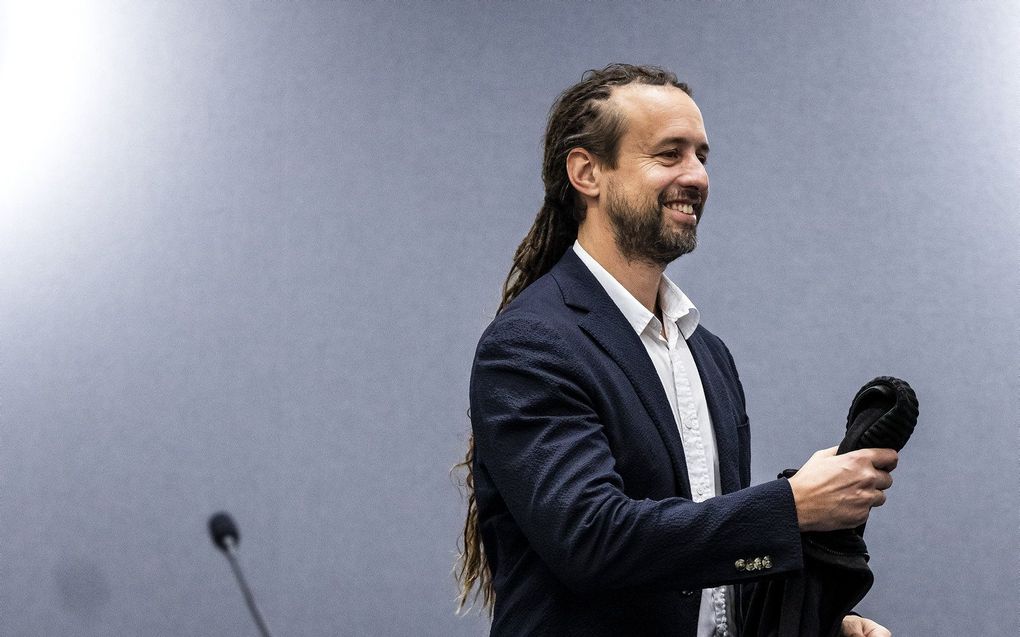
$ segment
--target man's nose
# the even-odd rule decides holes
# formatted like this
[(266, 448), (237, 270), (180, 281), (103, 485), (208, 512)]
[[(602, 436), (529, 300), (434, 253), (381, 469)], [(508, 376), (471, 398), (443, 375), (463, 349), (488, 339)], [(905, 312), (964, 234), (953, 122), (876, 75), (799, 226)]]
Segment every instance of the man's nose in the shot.
[(709, 187), (709, 179), (707, 171), (704, 164), (695, 156), (691, 156), (682, 163), (680, 172), (677, 178), (677, 184), (685, 189), (694, 189), (699, 192), (703, 201), (707, 198)]

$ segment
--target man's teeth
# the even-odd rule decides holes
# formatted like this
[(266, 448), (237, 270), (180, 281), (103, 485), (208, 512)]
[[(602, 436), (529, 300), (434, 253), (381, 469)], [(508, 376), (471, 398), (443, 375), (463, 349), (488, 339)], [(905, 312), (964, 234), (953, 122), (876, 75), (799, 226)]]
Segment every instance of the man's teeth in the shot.
[(690, 215), (694, 215), (694, 209), (693, 204), (677, 203), (666, 204), (670, 209), (678, 211), (683, 214)]

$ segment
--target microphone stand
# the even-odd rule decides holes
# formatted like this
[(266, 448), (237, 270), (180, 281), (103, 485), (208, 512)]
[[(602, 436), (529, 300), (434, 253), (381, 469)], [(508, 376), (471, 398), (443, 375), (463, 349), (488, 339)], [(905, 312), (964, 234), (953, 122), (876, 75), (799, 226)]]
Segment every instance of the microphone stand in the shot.
[(245, 598), (246, 603), (260, 635), (264, 637), (272, 637), (269, 633), (269, 628), (266, 624), (255, 602), (255, 598), (238, 561), (237, 550), (238, 545), (241, 541), (241, 534), (238, 530), (238, 526), (230, 515), (223, 511), (209, 518), (209, 533), (212, 537), (212, 541), (226, 556), (226, 561), (231, 563), (231, 568)]
[(223, 539), (223, 551), (226, 556), (245, 598), (246, 603), (262, 637), (271, 637), (269, 629), (256, 604), (254, 596), (245, 579), (235, 554), (235, 543), (232, 537), (227, 537)]

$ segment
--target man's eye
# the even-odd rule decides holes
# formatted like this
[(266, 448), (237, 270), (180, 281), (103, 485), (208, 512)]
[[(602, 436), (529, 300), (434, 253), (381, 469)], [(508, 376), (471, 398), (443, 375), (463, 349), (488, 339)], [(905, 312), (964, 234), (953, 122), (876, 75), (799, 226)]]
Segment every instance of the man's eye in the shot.
[(700, 154), (697, 156), (699, 160), (703, 165), (707, 164), (708, 159), (706, 155), (700, 155)]
[(678, 150), (672, 149), (673, 150), (668, 150), (661, 153), (659, 155), (668, 159), (675, 159), (679, 158), (680, 154)]

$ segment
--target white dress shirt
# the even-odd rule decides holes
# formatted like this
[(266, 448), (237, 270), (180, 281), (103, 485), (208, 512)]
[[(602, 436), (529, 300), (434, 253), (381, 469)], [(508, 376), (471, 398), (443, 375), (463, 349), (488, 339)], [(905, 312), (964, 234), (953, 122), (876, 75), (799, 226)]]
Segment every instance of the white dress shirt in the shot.
[[(714, 433), (699, 372), (686, 341), (698, 326), (699, 312), (685, 294), (663, 274), (659, 285), (658, 305), (663, 317), (662, 321), (645, 307), (575, 240), (573, 249), (606, 291), (640, 338), (658, 374), (680, 433), (694, 502), (699, 502), (720, 494), (719, 464)], [(729, 586), (702, 590), (697, 637), (727, 637), (732, 634), (732, 593)]]

